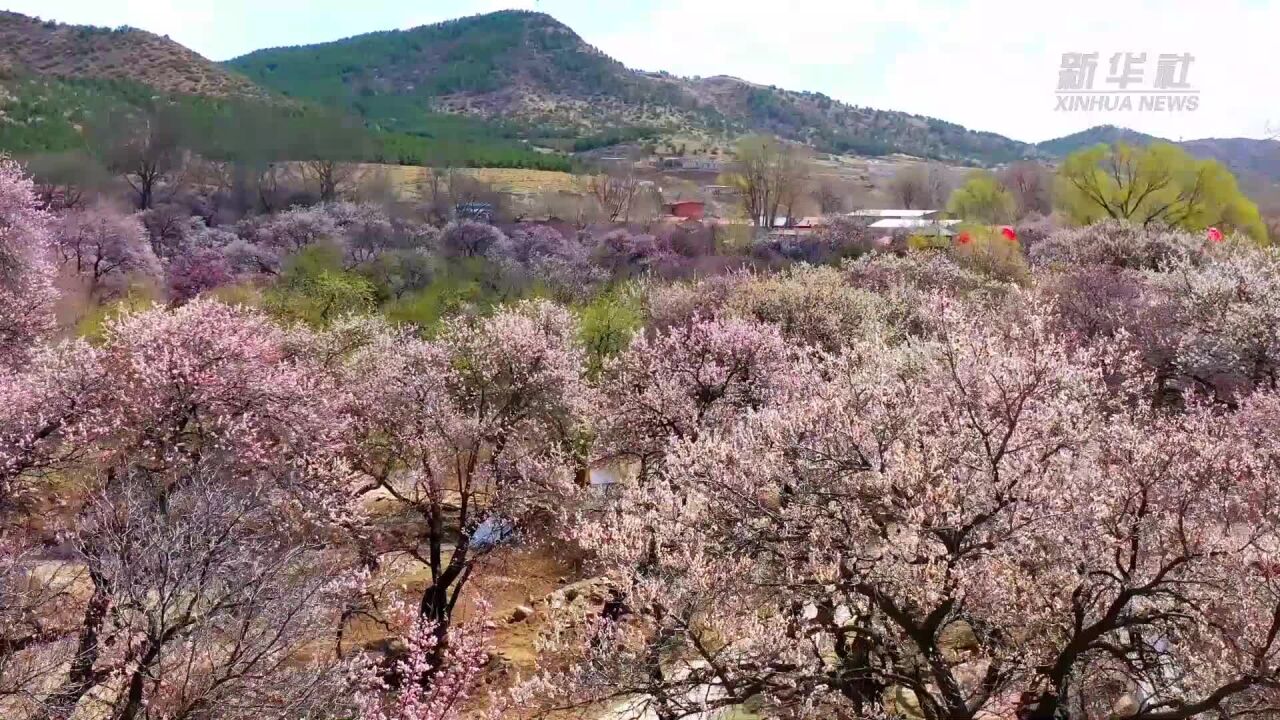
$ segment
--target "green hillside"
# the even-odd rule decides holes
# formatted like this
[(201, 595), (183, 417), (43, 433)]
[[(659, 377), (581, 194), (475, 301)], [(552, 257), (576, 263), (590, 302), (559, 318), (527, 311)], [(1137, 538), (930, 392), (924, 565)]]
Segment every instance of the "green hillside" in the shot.
[[(542, 142), (549, 138), (597, 138), (662, 133), (729, 137), (748, 131), (767, 132), (811, 144), (823, 151), (869, 154), (905, 153), (963, 163), (990, 164), (1038, 154), (1032, 146), (991, 133), (975, 132), (945, 121), (905, 113), (853, 106), (817, 93), (795, 92), (721, 76), (702, 79), (634, 71), (598, 51), (570, 29), (544, 13), (504, 11), (401, 31), (379, 32), (316, 45), (260, 50), (227, 62), (226, 67), (288, 97), (316, 102), (355, 113), (373, 126), (395, 131), (421, 132), (436, 112), (446, 112), (499, 122), (503, 131)], [(543, 143), (574, 147), (576, 143)]]
[[(678, 93), (644, 81), (613, 60), (585, 46), (577, 35), (548, 16), (539, 13), (505, 11), (401, 31), (379, 32), (317, 45), (261, 50), (228, 62), (227, 66), (286, 96), (345, 108), (383, 129), (408, 132), (432, 131), (433, 110), (453, 109), (443, 98), (475, 97), (480, 106), (475, 114), (497, 117), (501, 99), (482, 99), (505, 91), (587, 98), (619, 98), (628, 102), (666, 104), (675, 101)], [(505, 131), (538, 134), (540, 122), (525, 115), (519, 124), (506, 123)], [(555, 125), (555, 118), (548, 116), (547, 125)]]

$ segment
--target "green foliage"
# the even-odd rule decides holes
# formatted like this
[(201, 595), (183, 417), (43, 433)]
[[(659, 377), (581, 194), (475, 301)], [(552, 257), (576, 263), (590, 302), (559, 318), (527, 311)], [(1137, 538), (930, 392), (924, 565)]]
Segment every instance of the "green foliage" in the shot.
[(914, 251), (937, 250), (948, 249), (954, 241), (951, 237), (939, 234), (935, 235), (929, 235), (918, 233), (910, 235), (907, 239), (906, 244), (907, 248)]
[(584, 135), (577, 131), (569, 129), (545, 128), (535, 129), (532, 133), (538, 145), (557, 149), (562, 151), (579, 153), (626, 143), (640, 143), (655, 140), (660, 136), (660, 129), (646, 126), (627, 126), (608, 129), (600, 132)]
[(131, 286), (123, 297), (108, 303), (93, 305), (76, 325), (76, 335), (94, 343), (102, 341), (108, 325), (123, 316), (131, 313), (144, 311), (152, 308), (156, 302), (155, 294), (148, 288), (141, 286)]
[(147, 102), (154, 92), (140, 84), (115, 80), (58, 80), (16, 77), (0, 80), (0, 150), (18, 156), (40, 152), (60, 152), (85, 148), (84, 140), (78, 128), (95, 116), (99, 116), (114, 108)]
[[(1031, 274), (1022, 246), (1017, 240), (1009, 240), (996, 228), (986, 225), (972, 225), (964, 224), (957, 227), (957, 241), (952, 243), (949, 252), (959, 266), (999, 281), (1023, 284), (1029, 282)], [(968, 238), (967, 242), (958, 242), (962, 234)]]
[(482, 257), (448, 259), (434, 274), (434, 279), (427, 287), (385, 305), (383, 311), (392, 322), (412, 324), (429, 334), (435, 331), (442, 319), (459, 314), (487, 314), (499, 306), (525, 299), (546, 296), (546, 289), (539, 285), (521, 285), (511, 283), (496, 264)]
[[(231, 60), (227, 64), (259, 83), (293, 97), (316, 100), (333, 105), (352, 103), (358, 98), (372, 96), (373, 68), (432, 62), (438, 66), (435, 71), (419, 78), (410, 96), (422, 99), (459, 92), (480, 92), (496, 89), (504, 57), (512, 48), (512, 39), (520, 34), (523, 24), (518, 14), (495, 14), (490, 21), (481, 23), (466, 19), (404, 31), (377, 32), (323, 44), (262, 50)], [(378, 112), (390, 122), (413, 122), (409, 118)]]
[(481, 294), (479, 283), (455, 276), (438, 278), (425, 288), (388, 304), (383, 311), (392, 322), (414, 325), (429, 334), (435, 331), (444, 318), (461, 312), (464, 308), (475, 305)]
[(561, 155), (535, 152), (521, 143), (484, 134), (468, 134), (464, 131), (455, 134), (445, 131), (432, 135), (422, 135), (402, 133), (377, 133), (378, 147), (371, 159), (380, 163), (437, 167), (487, 167), (537, 169), (569, 172), (572, 168), (569, 159)]
[(264, 308), (266, 304), (263, 289), (250, 282), (240, 282), (222, 286), (206, 291), (203, 295), (228, 305), (235, 306), (243, 306), (257, 308)]
[(322, 327), (337, 317), (352, 313), (368, 312), (374, 306), (375, 290), (370, 281), (358, 274), (344, 269), (340, 249), (319, 243), (303, 249), (288, 259), (277, 283), (266, 293), (265, 306), (278, 317)]
[(964, 220), (990, 225), (1011, 223), (1015, 219), (1017, 204), (1013, 196), (997, 179), (993, 174), (983, 171), (973, 171), (969, 175), (965, 183), (953, 192), (948, 202), (947, 208), (948, 212)]
[[(439, 124), (433, 106), (434, 99), (459, 93), (487, 93), (509, 86), (517, 74), (530, 75), (568, 92), (635, 94), (638, 85), (627, 82), (618, 64), (597, 53), (583, 53), (581, 42), (573, 33), (564, 33), (551, 18), (535, 13), (507, 11), (399, 31), (378, 32), (316, 45), (261, 50), (229, 61), (227, 65), (260, 84), (290, 97), (313, 101), (356, 113), (372, 126), (390, 131), (416, 134), (433, 133)], [(492, 125), (506, 132), (530, 130), (506, 125)]]
[(1210, 226), (1241, 232), (1260, 242), (1266, 242), (1266, 232), (1256, 205), (1239, 190), (1235, 177), (1226, 167), (1214, 160), (1197, 160), (1178, 147), (1165, 143), (1154, 143), (1146, 147), (1133, 147), (1125, 144), (1099, 145), (1071, 154), (1059, 168), (1056, 189), (1058, 207), (1077, 224), (1088, 224), (1107, 218), (1126, 220), (1139, 224), (1160, 223), (1199, 232)]
[(363, 124), (336, 111), (308, 105), (165, 94), (131, 81), (76, 78), (57, 79), (20, 77), (0, 81), (0, 150), (18, 156), (87, 149), (85, 130), (113, 115), (143, 117), (161, 108), (182, 122), (182, 145), (208, 158), (261, 163), (287, 160), (326, 159), (437, 166), (526, 168), (569, 171), (569, 160), (561, 155), (536, 152), (513, 137), (513, 132), (499, 126), (469, 118), (442, 114), (425, 114), (415, 134), (366, 129)]
[[(261, 50), (226, 63), (260, 84), (294, 98), (305, 99), (357, 113), (372, 126), (396, 132), (422, 132), (431, 112), (458, 106), (459, 95), (489, 95), (494, 103), (484, 102), (485, 113), (511, 115), (518, 110), (530, 124), (554, 119), (576, 128), (616, 127), (622, 122), (663, 126), (672, 123), (713, 133), (737, 134), (751, 129), (809, 143), (822, 150), (880, 155), (901, 150), (919, 156), (965, 161), (1003, 162), (1023, 158), (1031, 147), (991, 133), (981, 133), (935, 119), (844, 105), (824, 96), (726, 81), (706, 88), (700, 82), (638, 75), (583, 43), (577, 35), (548, 16), (537, 13), (505, 11), (402, 31), (372, 33), (325, 44)], [(562, 136), (538, 128), (517, 128), (521, 137), (547, 139), (548, 145), (577, 152), (642, 139), (642, 131), (609, 131), (561, 142)], [(567, 98), (587, 102), (586, 109), (511, 107), (500, 92), (514, 89), (553, 99)], [(705, 92), (723, 93), (736, 107), (728, 117), (700, 96)]]
[(623, 285), (596, 296), (578, 310), (580, 338), (587, 351), (588, 370), (593, 378), (600, 373), (606, 360), (624, 350), (629, 344), (633, 335), (643, 327), (645, 320), (643, 296), (632, 285)]
[(887, 141), (862, 137), (842, 131), (831, 131), (825, 133), (820, 137), (818, 147), (839, 154), (852, 154), (875, 157), (887, 155), (896, 151), (895, 147)]

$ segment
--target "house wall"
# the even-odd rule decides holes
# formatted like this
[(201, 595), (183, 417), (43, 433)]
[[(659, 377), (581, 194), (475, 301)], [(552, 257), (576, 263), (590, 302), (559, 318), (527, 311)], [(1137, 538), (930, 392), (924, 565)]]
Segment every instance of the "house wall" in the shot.
[(671, 214), (677, 217), (696, 220), (702, 220), (705, 214), (705, 204), (700, 202), (679, 202), (671, 205)]

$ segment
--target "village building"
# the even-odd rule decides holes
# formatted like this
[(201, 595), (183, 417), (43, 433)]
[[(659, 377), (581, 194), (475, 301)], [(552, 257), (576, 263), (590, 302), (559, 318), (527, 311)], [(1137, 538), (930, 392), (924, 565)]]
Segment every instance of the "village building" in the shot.
[(470, 220), (492, 224), (494, 220), (495, 210), (493, 204), (484, 202), (469, 202), (456, 205), (454, 213), (457, 220)]
[(956, 233), (952, 228), (961, 222), (953, 219), (915, 218), (902, 218), (888, 217), (868, 224), (871, 229), (882, 230), (888, 233), (895, 231), (906, 231), (915, 234), (943, 237), (951, 237)]
[(921, 220), (939, 218), (943, 211), (934, 209), (863, 209), (853, 211), (845, 214), (849, 217), (865, 219), (871, 221), (882, 219), (914, 219)]
[(702, 201), (685, 200), (665, 204), (664, 209), (668, 215), (682, 219), (693, 220), (701, 220), (705, 217), (706, 211), (706, 203)]

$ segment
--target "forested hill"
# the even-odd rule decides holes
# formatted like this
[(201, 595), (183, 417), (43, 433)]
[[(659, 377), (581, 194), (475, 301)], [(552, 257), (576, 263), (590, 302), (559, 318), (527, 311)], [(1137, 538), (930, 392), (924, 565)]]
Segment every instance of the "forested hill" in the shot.
[(322, 44), (262, 50), (228, 61), (227, 66), (287, 96), (350, 108), (372, 123), (413, 133), (431, 110), (516, 121), (545, 133), (567, 129), (586, 135), (626, 127), (686, 132), (722, 133), (760, 130), (811, 143), (822, 150), (871, 154), (899, 152), (954, 161), (991, 164), (1037, 154), (1034, 147), (993, 133), (976, 132), (944, 121), (904, 113), (851, 106), (820, 94), (789, 91), (723, 76), (695, 79), (631, 70), (585, 42), (573, 30), (546, 14), (522, 11), (502, 11), (406, 30), (373, 33)]
[(260, 162), (283, 159), (311, 159), (322, 153), (339, 159), (412, 164), (569, 169), (567, 157), (534, 152), (504, 125), (453, 114), (422, 114), (415, 134), (361, 128), (339, 108), (289, 98), (256, 84), (237, 71), (210, 61), (170, 39), (128, 27), (112, 29), (56, 23), (9, 12), (0, 12), (0, 152), (17, 156), (87, 150), (98, 134), (127, 115), (144, 127), (146, 116), (165, 115), (166, 131), (183, 132), (182, 144), (205, 155), (248, 157)]
[(262, 50), (230, 61), (226, 65), (287, 96), (347, 106), (374, 122), (405, 131), (417, 130), (423, 115), (434, 109), (495, 119), (516, 119), (527, 125), (564, 126), (591, 132), (623, 125), (723, 126), (724, 120), (681, 87), (633, 72), (584, 42), (575, 32), (545, 14), (519, 11), (504, 11), (400, 31), (378, 32), (322, 44)]

